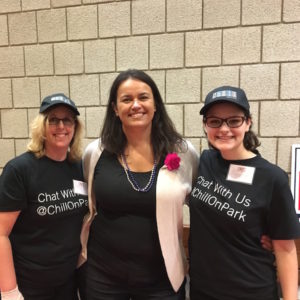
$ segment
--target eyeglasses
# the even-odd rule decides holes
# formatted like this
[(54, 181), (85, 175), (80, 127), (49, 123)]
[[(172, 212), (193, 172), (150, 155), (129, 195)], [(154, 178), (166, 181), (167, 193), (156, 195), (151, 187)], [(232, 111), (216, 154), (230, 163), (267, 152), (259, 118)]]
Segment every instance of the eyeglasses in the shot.
[(66, 118), (62, 118), (62, 119), (54, 117), (52, 117), (48, 119), (48, 122), (50, 126), (59, 126), (60, 122), (61, 121), (62, 121), (64, 126), (67, 127), (72, 127), (74, 125), (75, 121), (74, 119)]
[(226, 123), (229, 128), (235, 128), (240, 127), (247, 118), (248, 117), (242, 116), (235, 116), (231, 117), (224, 119), (216, 117), (206, 117), (204, 118), (204, 122), (208, 127), (215, 128), (220, 128), (224, 122)]

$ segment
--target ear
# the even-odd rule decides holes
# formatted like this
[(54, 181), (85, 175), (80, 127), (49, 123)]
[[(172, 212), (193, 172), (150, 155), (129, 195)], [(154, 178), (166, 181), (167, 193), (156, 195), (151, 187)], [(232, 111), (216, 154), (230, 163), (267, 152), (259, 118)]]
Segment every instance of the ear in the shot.
[(207, 134), (206, 125), (203, 121), (202, 123), (204, 132), (206, 133), (204, 134)]
[(111, 104), (114, 111), (117, 117), (118, 117), (118, 111), (116, 106), (115, 103), (113, 103)]
[(249, 118), (246, 120), (247, 129), (246, 127), (246, 132), (249, 132), (250, 130), (251, 124), (252, 126), (252, 121), (251, 117), (247, 117)]

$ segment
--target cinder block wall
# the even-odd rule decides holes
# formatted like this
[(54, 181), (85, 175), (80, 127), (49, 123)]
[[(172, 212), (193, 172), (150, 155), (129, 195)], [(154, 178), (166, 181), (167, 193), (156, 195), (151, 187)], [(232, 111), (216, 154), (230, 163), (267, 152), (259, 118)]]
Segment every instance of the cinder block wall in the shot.
[(198, 150), (207, 147), (199, 114), (206, 93), (215, 86), (228, 84), (244, 88), (250, 100), (254, 121), (254, 130), (259, 134), (262, 145), (259, 150), (269, 160), (290, 173), (291, 145), (300, 142), (300, 0), (108, 0), (0, 0), (0, 173), (8, 160), (24, 151), (29, 137), (29, 123), (37, 113), (42, 98), (50, 93), (64, 92), (78, 104), (86, 129), (84, 145), (99, 136), (111, 82), (119, 72), (128, 68), (137, 68), (147, 71), (158, 84), (170, 115), (180, 133), (193, 142)]

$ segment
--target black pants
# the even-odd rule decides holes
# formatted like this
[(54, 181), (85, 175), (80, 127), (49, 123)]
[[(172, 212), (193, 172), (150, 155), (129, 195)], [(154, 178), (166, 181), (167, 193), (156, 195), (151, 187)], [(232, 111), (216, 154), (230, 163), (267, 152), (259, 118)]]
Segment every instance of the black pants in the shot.
[(20, 292), (21, 292), (24, 298), (24, 300), (78, 300), (77, 293), (77, 288), (75, 283), (75, 279), (69, 281), (63, 285), (62, 285), (55, 287), (48, 287), (44, 288), (44, 287), (39, 288), (35, 287), (31, 287), (27, 285), (22, 284), (22, 282), (18, 282)]
[(165, 287), (158, 288), (148, 287), (135, 287), (127, 285), (128, 286), (121, 286), (117, 283), (110, 283), (108, 284), (100, 281), (98, 276), (92, 276), (87, 279), (85, 275), (85, 267), (80, 269), (78, 275), (78, 282), (80, 297), (81, 300), (148, 300), (185, 300), (185, 280), (178, 291), (179, 292), (175, 292), (170, 285)]

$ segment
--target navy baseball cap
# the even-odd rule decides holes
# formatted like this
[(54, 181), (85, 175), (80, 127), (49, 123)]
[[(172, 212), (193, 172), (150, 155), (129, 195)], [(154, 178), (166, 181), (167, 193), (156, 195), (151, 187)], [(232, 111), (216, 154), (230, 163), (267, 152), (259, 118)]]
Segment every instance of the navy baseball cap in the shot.
[(227, 86), (223, 86), (214, 89), (207, 94), (204, 105), (201, 109), (200, 112), (201, 115), (205, 115), (209, 108), (214, 104), (227, 102), (235, 104), (240, 107), (244, 110), (249, 114), (250, 114), (250, 106), (247, 97), (245, 93), (242, 89), (235, 87)]
[(57, 105), (64, 105), (68, 107), (73, 110), (76, 115), (80, 115), (80, 114), (74, 102), (62, 93), (56, 93), (58, 94), (53, 94), (46, 97), (43, 100), (40, 107), (40, 113), (42, 113), (51, 108)]

